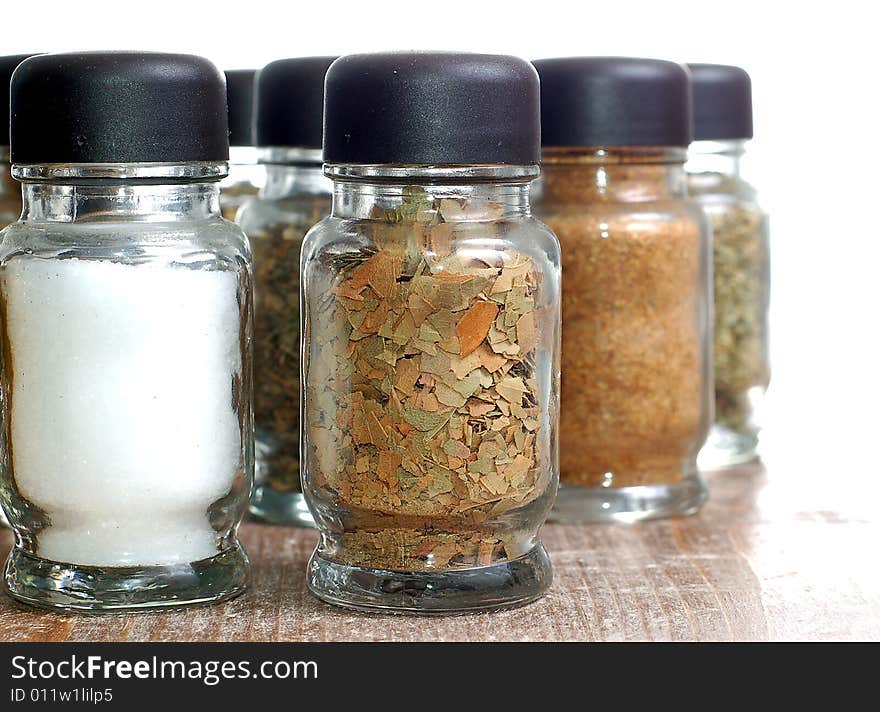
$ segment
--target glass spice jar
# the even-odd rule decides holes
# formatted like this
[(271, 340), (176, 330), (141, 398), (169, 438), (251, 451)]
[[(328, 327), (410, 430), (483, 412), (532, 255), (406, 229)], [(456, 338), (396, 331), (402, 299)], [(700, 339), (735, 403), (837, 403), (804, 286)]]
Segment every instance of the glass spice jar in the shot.
[(263, 168), (258, 164), (253, 133), (254, 95), (255, 69), (226, 70), (230, 155), (228, 175), (220, 181), (220, 203), (222, 216), (226, 219), (234, 221), (238, 211), (248, 200), (257, 195), (265, 179)]
[(250, 565), (236, 535), (252, 482), (253, 454), (250, 351), (252, 299), (249, 248), (241, 229), (220, 217), (218, 180), (226, 173), (227, 146), (224, 76), (207, 60), (187, 55), (135, 53), (86, 53), (37, 56), (27, 60), (13, 74), (11, 138), (13, 173), (23, 184), (23, 217), (0, 233), (0, 301), (3, 311), (0, 351), (2, 499), (16, 536), (3, 576), (7, 592), (24, 603), (66, 610), (107, 611), (201, 603), (229, 598), (244, 591)]
[(259, 72), (256, 89), (256, 144), (266, 171), (266, 181), (257, 198), (245, 204), (237, 220), (251, 241), (255, 276), (254, 369), (256, 448), (255, 487), (251, 498), (250, 515), (268, 523), (313, 526), (313, 519), (301, 491), (299, 460), (300, 353), (299, 288), (300, 249), (305, 233), (330, 212), (332, 183), (323, 175), (321, 155), (324, 75), (335, 57), (284, 59), (270, 63)]
[[(3, 132), (0, 136), (0, 229), (17, 220), (21, 214), (21, 189), (19, 184), (12, 178), (9, 157), (8, 133)], [(13, 56), (0, 57), (0, 107), (9, 108), (9, 85), (14, 68), (31, 55), (17, 55)], [(9, 525), (1, 505), (0, 508), (0, 528), (8, 528)]]
[(553, 502), (557, 481), (558, 361), (560, 268), (557, 238), (529, 213), (529, 188), (539, 169), (539, 93), (537, 76), (529, 64), (513, 57), (436, 53), (394, 53), (343, 57), (327, 72), (324, 144), (325, 171), (334, 181), (333, 214), (308, 233), (303, 248), (303, 487), (322, 537), (308, 567), (308, 586), (322, 600), (353, 608), (391, 612), (443, 613), (509, 607), (540, 597), (551, 582), (550, 562), (537, 534)]
[(708, 228), (699, 207), (686, 199), (684, 161), (691, 130), (688, 77), (684, 67), (670, 62), (625, 58), (567, 58), (536, 61), (542, 88), (543, 174), (535, 199), (535, 212), (558, 234), (567, 284), (562, 294), (562, 417), (560, 427), (560, 491), (552, 517), (561, 522), (628, 521), (696, 512), (705, 499), (706, 493), (695, 459), (706, 437), (711, 409), (711, 379), (709, 301), (710, 276)]
[(715, 416), (707, 444), (699, 456), (704, 468), (719, 468), (749, 461), (757, 455), (760, 427), (760, 409), (770, 376), (768, 345), (768, 313), (770, 290), (770, 257), (768, 219), (758, 204), (754, 188), (741, 177), (740, 168), (746, 143), (753, 135), (750, 77), (742, 68), (720, 65), (690, 64), (694, 118), (694, 141), (691, 145), (687, 165), (689, 194), (698, 200), (711, 222), (713, 238), (714, 332), (714, 376)]

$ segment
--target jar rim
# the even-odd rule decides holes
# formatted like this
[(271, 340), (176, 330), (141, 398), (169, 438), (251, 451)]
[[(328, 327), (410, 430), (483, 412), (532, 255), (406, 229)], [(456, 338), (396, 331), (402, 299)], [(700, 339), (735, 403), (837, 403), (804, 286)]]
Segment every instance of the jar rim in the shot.
[(594, 147), (572, 146), (545, 146), (542, 150), (542, 164), (590, 164), (594, 165), (613, 164), (685, 164), (688, 152), (686, 147), (658, 146), (598, 146)]
[(356, 164), (324, 163), (324, 172), (327, 177), (336, 180), (386, 180), (420, 182), (443, 182), (462, 183), (488, 181), (531, 182), (540, 175), (540, 167), (538, 163), (515, 164), (432, 165), (416, 164)]
[(12, 176), (21, 181), (61, 181), (73, 179), (85, 179), (150, 180), (165, 179), (176, 181), (205, 180), (220, 180), (228, 175), (228, 162), (205, 161), (207, 162), (151, 163), (137, 163), (25, 164), (13, 163), (12, 168)]
[(323, 163), (323, 156), (321, 148), (274, 146), (258, 146), (258, 163), (263, 164), (301, 166), (311, 166), (320, 167)]

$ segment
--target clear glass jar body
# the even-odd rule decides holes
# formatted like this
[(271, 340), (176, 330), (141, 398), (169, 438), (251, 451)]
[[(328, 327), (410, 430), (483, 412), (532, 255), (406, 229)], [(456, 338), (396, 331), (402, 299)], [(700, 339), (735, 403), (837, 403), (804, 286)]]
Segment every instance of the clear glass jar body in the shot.
[(744, 150), (744, 141), (699, 141), (692, 144), (687, 165), (689, 194), (699, 202), (711, 222), (713, 237), (714, 346), (715, 414), (708, 441), (700, 456), (700, 465), (708, 469), (724, 467), (753, 460), (758, 454), (761, 408), (770, 377), (768, 338), (768, 315), (770, 292), (770, 255), (768, 218), (757, 203), (755, 191), (740, 175), (740, 165)]
[(11, 596), (34, 605), (69, 610), (107, 611), (184, 605), (226, 599), (244, 591), (250, 566), (237, 538), (238, 524), (245, 513), (253, 475), (251, 356), (252, 287), (249, 249), (241, 229), (220, 217), (217, 182), (154, 184), (133, 180), (76, 178), (77, 166), (50, 181), (24, 176), (22, 219), (0, 232), (0, 298), (3, 310), (2, 353), (2, 501), (17, 539), (6, 565), (4, 583)]
[(229, 173), (220, 183), (220, 203), (221, 213), (224, 218), (231, 221), (235, 221), (239, 209), (258, 194), (265, 182), (265, 172), (263, 166), (258, 163), (258, 151), (255, 147), (243, 146), (232, 146), (230, 152)]
[(557, 484), (558, 357), (560, 268), (557, 238), (530, 214), (527, 191), (536, 166), (436, 168), (376, 166), (329, 166), (335, 182), (332, 214), (306, 236), (302, 257), (303, 371), (303, 488), (322, 538), (307, 569), (310, 589), (325, 601), (360, 609), (434, 613), (501, 608), (534, 600), (549, 586), (552, 570), (537, 534), (552, 505)]
[(544, 149), (543, 175), (534, 202), (536, 214), (552, 228), (561, 242), (566, 287), (563, 291), (562, 412), (560, 431), (560, 492), (551, 518), (562, 522), (629, 521), (696, 512), (707, 493), (696, 466), (696, 456), (705, 440), (711, 411), (711, 371), (709, 317), (710, 260), (708, 228), (698, 206), (685, 199), (684, 152), (679, 149)]
[[(299, 274), (302, 240), (308, 230), (330, 213), (332, 184), (323, 174), (319, 151), (295, 151), (276, 149), (266, 153), (266, 181), (257, 198), (248, 202), (239, 213), (238, 222), (250, 240), (254, 263), (255, 295), (254, 346), (254, 402), (256, 445), (255, 487), (251, 499), (251, 515), (263, 521), (278, 524), (313, 525), (313, 519), (301, 491), (299, 462), (300, 356)], [(282, 162), (292, 160), (312, 160), (301, 164)]]

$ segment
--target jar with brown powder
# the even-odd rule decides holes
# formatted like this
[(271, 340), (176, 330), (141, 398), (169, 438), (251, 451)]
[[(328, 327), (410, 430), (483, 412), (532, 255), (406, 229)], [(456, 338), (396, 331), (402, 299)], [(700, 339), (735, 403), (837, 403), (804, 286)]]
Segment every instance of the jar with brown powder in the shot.
[(565, 280), (563, 292), (562, 407), (560, 426), (560, 492), (553, 515), (559, 521), (628, 521), (696, 512), (706, 498), (706, 492), (695, 459), (706, 437), (711, 410), (710, 393), (711, 374), (709, 305), (710, 263), (708, 228), (698, 206), (687, 200), (683, 165), (691, 131), (688, 76), (684, 67), (670, 62), (620, 58), (573, 58), (536, 61), (542, 84), (543, 177), (535, 199), (535, 212), (559, 235)]
[(756, 200), (756, 190), (740, 175), (746, 142), (753, 136), (750, 76), (739, 67), (720, 65), (690, 64), (694, 115), (694, 141), (690, 148), (687, 167), (689, 192), (702, 206), (712, 225), (713, 244), (715, 417), (708, 441), (700, 456), (700, 464), (708, 468), (720, 468), (751, 460), (757, 456), (760, 430), (760, 411), (770, 376), (768, 345), (768, 312), (770, 292), (770, 252), (767, 217)]

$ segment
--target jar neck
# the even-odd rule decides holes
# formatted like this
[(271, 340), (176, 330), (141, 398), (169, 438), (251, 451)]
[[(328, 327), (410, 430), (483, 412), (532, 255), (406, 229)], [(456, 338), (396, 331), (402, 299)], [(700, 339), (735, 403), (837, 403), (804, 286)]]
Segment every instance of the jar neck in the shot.
[[(345, 219), (380, 219), (393, 222), (429, 222), (441, 214), (444, 221), (482, 221), (505, 220), (530, 216), (529, 194), (531, 182), (539, 173), (536, 165), (508, 166), (388, 166), (328, 165), (324, 173), (333, 180), (332, 216)], [(455, 201), (447, 206), (442, 205), (443, 200)]]
[(694, 141), (689, 148), (686, 170), (689, 174), (712, 173), (734, 178), (740, 178), (741, 161), (745, 152), (746, 140), (736, 140), (706, 141)]
[(27, 182), (22, 183), (23, 221), (81, 223), (134, 221), (143, 222), (192, 221), (220, 216), (219, 187), (215, 181), (168, 184), (146, 184), (134, 182), (81, 183)]
[(259, 194), (262, 199), (280, 199), (293, 196), (308, 195), (320, 195), (329, 196), (332, 191), (332, 183), (324, 174), (320, 163), (316, 164), (291, 164), (265, 163), (265, 181)]
[(189, 163), (85, 164), (14, 164), (12, 170), (15, 177), (22, 182), (22, 221), (75, 223), (82, 222), (121, 222), (125, 221), (156, 222), (199, 220), (220, 216), (219, 193), (219, 180), (226, 176), (228, 168), (227, 162)]
[(545, 147), (543, 151), (542, 178), (540, 186), (540, 199), (544, 202), (632, 202), (685, 197), (686, 193), (684, 163), (686, 156), (686, 149), (675, 147), (651, 147), (569, 148)]

